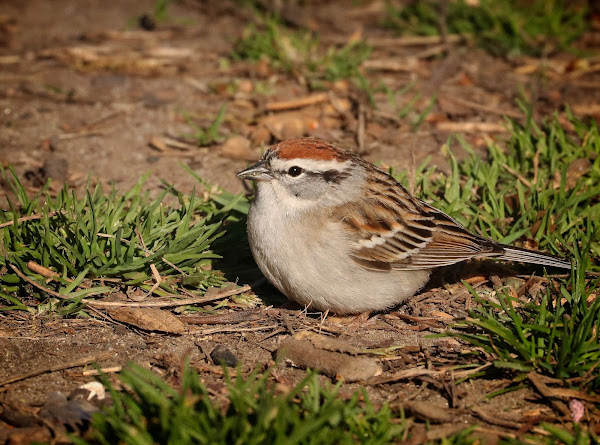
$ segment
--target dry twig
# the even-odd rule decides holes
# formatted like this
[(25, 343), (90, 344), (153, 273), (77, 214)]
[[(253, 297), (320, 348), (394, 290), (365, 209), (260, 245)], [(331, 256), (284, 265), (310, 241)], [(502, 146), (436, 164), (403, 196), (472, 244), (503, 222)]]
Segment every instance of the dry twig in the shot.
[(122, 366), (112, 366), (114, 367), (99, 368), (101, 369), (86, 370), (82, 371), (81, 375), (84, 376), (95, 376), (103, 374), (114, 373), (120, 372), (122, 370)]
[[(52, 211), (52, 212), (36, 214), (30, 215), (16, 219), (19, 223), (28, 221), (37, 220), (44, 218), (45, 216), (50, 217), (56, 216), (58, 213), (63, 214), (66, 212), (62, 211)], [(0, 224), (0, 229), (6, 227), (10, 226), (14, 224), (14, 221), (7, 221), (7, 222)]]
[(387, 46), (388, 47), (413, 46), (436, 45), (444, 43), (446, 44), (451, 43), (458, 43), (464, 41), (466, 37), (456, 34), (450, 34), (443, 37), (438, 35), (424, 36), (407, 36), (396, 38), (369, 38), (367, 41), (368, 44), (379, 47)]
[(501, 110), (495, 107), (490, 106), (471, 101), (449, 95), (445, 94), (440, 98), (452, 103), (462, 106), (470, 108), (490, 114), (494, 114), (503, 116), (507, 116), (514, 119), (520, 120), (526, 117), (521, 113), (510, 110)]
[(372, 70), (396, 72), (416, 72), (424, 75), (424, 71), (415, 58), (401, 60), (395, 59), (366, 60), (360, 65), (364, 68)]
[(264, 106), (267, 111), (281, 111), (293, 109), (302, 108), (322, 103), (328, 101), (329, 97), (328, 93), (318, 93), (303, 98), (295, 99), (287, 101), (269, 102)]
[(54, 365), (31, 371), (0, 381), (0, 387), (12, 383), (23, 380), (43, 374), (62, 370), (86, 365), (90, 363), (97, 362), (107, 359), (113, 356), (114, 352), (104, 352), (102, 353), (89, 355), (71, 362)]
[(532, 185), (530, 181), (529, 181), (518, 172), (506, 164), (502, 165), (505, 169), (507, 171), (518, 179), (528, 188), (532, 188)]
[(492, 122), (438, 122), (436, 126), (439, 131), (455, 132), (460, 133), (507, 133), (508, 131), (504, 125)]
[(454, 378), (457, 379), (465, 378), (471, 375), (479, 372), (491, 366), (491, 363), (486, 363), (474, 369), (459, 371), (453, 371), (450, 369), (432, 370), (421, 367), (406, 369), (397, 372), (389, 376), (385, 376), (373, 379), (367, 382), (369, 385), (377, 385), (394, 382), (401, 380), (427, 376), (442, 376), (447, 374), (451, 371)]
[[(92, 306), (101, 307), (127, 307), (132, 308), (155, 307), (172, 307), (205, 303), (225, 298), (251, 290), (250, 285), (246, 285), (239, 288), (227, 289), (209, 296), (195, 297), (177, 300), (142, 302), (110, 302), (98, 301), (86, 299), (82, 299), (81, 302)], [(59, 293), (42, 285), (25, 275), (14, 265), (9, 265), (18, 276), (35, 287), (59, 299), (69, 299), (70, 297)], [(179, 297), (181, 295), (168, 295), (168, 298)]]

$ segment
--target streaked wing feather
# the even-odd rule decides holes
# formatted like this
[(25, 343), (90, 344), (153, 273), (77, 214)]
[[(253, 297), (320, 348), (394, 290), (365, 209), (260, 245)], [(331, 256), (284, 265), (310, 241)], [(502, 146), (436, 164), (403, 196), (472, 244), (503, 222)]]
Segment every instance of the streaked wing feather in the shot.
[(499, 244), (473, 235), (446, 214), (413, 197), (399, 184), (385, 173), (379, 172), (378, 176), (366, 184), (370, 189), (366, 199), (341, 219), (356, 237), (356, 247), (353, 253), (354, 260), (366, 268), (377, 270), (401, 269), (405, 270), (426, 269), (454, 264), (475, 257), (502, 255), (503, 250)]

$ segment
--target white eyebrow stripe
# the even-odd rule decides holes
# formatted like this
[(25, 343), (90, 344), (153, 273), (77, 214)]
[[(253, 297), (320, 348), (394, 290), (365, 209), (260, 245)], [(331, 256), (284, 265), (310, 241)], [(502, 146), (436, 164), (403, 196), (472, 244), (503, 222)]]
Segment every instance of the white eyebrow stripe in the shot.
[(342, 162), (334, 160), (318, 160), (301, 158), (297, 159), (283, 159), (275, 158), (271, 160), (271, 169), (277, 171), (277, 170), (286, 171), (291, 167), (296, 166), (312, 172), (324, 172), (333, 169), (342, 171), (351, 166), (352, 162), (351, 160), (342, 161)]

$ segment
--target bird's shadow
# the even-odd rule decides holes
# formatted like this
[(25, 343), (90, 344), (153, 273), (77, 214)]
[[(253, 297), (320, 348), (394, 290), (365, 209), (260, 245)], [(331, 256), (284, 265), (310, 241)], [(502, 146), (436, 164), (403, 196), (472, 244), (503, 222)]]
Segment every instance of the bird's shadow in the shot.
[(214, 253), (222, 257), (213, 261), (214, 267), (222, 271), (228, 281), (243, 284), (250, 284), (253, 290), (261, 299), (265, 305), (277, 307), (284, 305), (288, 302), (287, 298), (268, 282), (256, 264), (252, 255), (248, 242), (246, 227), (247, 218), (241, 215), (238, 221), (227, 221), (223, 224), (226, 231), (225, 235), (215, 241), (211, 246)]
[(553, 272), (554, 268), (545, 267), (533, 264), (526, 264), (508, 263), (486, 259), (475, 259), (448, 266), (442, 267), (433, 272), (428, 282), (419, 293), (435, 290), (450, 285), (457, 284), (474, 277), (484, 277), (488, 279), (492, 277), (497, 277), (501, 280), (505, 278), (512, 277), (519, 275), (530, 275), (544, 276), (548, 270)]

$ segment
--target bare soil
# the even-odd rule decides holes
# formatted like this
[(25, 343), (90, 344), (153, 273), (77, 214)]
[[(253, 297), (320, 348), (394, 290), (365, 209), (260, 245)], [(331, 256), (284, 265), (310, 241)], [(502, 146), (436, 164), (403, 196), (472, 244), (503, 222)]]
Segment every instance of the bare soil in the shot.
[[(371, 59), (388, 65), (364, 71), (371, 82), (383, 81), (394, 90), (415, 81), (414, 91), (398, 100), (404, 104), (418, 92), (423, 93), (407, 119), (398, 119), (383, 93), (375, 93), (378, 111), (371, 110), (365, 96), (347, 81), (329, 85), (330, 98), (310, 106), (268, 112), (269, 104), (312, 96), (300, 79), (278, 72), (263, 64), (228, 62), (234, 42), (252, 19), (252, 13), (231, 0), (217, 2), (184, 0), (169, 5), (169, 20), (149, 32), (138, 27), (138, 16), (153, 13), (154, 1), (70, 0), (4, 0), (0, 9), (0, 163), (13, 166), (28, 189), (35, 192), (50, 177), (56, 189), (65, 182), (81, 191), (87, 180), (127, 190), (148, 170), (152, 171), (147, 188), (156, 194), (162, 178), (188, 193), (197, 183), (179, 166), (186, 163), (207, 181), (235, 193), (246, 191), (234, 174), (260, 155), (259, 145), (294, 136), (311, 135), (354, 148), (371, 161), (410, 170), (428, 157), (442, 170), (447, 166), (444, 146), (451, 132), (458, 132), (484, 156), (488, 139), (504, 139), (502, 114), (523, 118), (515, 100), (522, 94), (532, 102), (536, 120), (558, 111), (562, 119), (567, 104), (582, 118), (599, 117), (600, 71), (572, 74), (577, 56), (555, 52), (543, 60), (527, 58), (508, 60), (493, 57), (469, 44), (408, 44), (381, 26), (386, 2), (375, 0), (348, 7), (346, 2), (285, 2), (281, 14), (288, 24), (317, 30), (324, 44), (348, 42), (353, 34), (365, 37), (375, 46)], [(192, 325), (182, 334), (151, 332), (113, 319), (108, 313), (98, 312), (95, 319), (65, 319), (31, 316), (20, 313), (0, 313), (0, 383), (16, 376), (26, 377), (0, 386), (0, 442), (20, 443), (62, 437), (60, 428), (15, 420), (15, 412), (36, 416), (52, 391), (67, 394), (95, 377), (83, 374), (97, 358), (101, 367), (123, 366), (132, 361), (150, 367), (176, 383), (186, 356), (210, 386), (222, 387), (222, 370), (209, 355), (220, 344), (236, 355), (244, 372), (271, 365), (274, 380), (291, 386), (305, 373), (284, 360), (273, 365), (280, 344), (288, 337), (306, 330), (334, 337), (358, 349), (398, 347), (393, 358), (376, 359), (382, 374), (344, 385), (342, 397), (363, 385), (376, 405), (386, 401), (406, 407), (417, 419), (413, 429), (415, 443), (444, 436), (477, 422), (481, 434), (489, 438), (516, 437), (537, 428), (540, 422), (568, 420), (567, 414), (536, 391), (526, 388), (487, 400), (484, 396), (511, 383), (501, 376), (457, 384), (448, 367), (469, 362), (471, 350), (454, 338), (429, 338), (430, 334), (442, 332), (474, 304), (459, 279), (469, 278), (482, 290), (510, 279), (515, 287), (534, 285), (523, 278), (510, 278), (514, 270), (486, 263), (453, 270), (438, 279), (412, 301), (387, 314), (379, 314), (366, 321), (307, 313), (289, 304), (264, 282), (252, 290), (272, 307), (249, 308), (245, 300), (232, 299), (208, 325)], [(224, 140), (202, 148), (186, 142), (175, 147), (171, 141), (192, 130), (182, 115), (186, 112), (204, 128), (213, 121), (221, 106), (226, 106), (226, 118), (221, 130), (225, 140), (238, 134), (251, 141), (250, 148), (224, 149)], [(598, 29), (586, 34), (577, 45), (580, 49), (598, 54), (600, 33)], [(433, 93), (438, 98), (422, 124), (414, 131), (410, 125), (426, 108)], [(396, 372), (419, 367), (431, 371), (418, 376), (401, 376)], [(246, 320), (227, 318), (239, 311), (251, 311)], [(90, 357), (87, 366), (72, 366), (84, 357)], [(234, 282), (238, 277), (234, 269), (227, 277)], [(242, 278), (252, 283), (258, 275)], [(24, 376), (37, 369), (41, 375)], [(462, 155), (457, 143), (452, 149)]]

